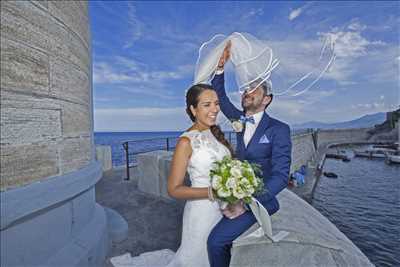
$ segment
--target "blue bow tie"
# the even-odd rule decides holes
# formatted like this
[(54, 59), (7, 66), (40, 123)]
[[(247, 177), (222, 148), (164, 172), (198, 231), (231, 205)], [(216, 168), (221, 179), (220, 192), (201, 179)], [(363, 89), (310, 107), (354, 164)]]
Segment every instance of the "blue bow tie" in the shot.
[(249, 122), (250, 123), (255, 124), (255, 121), (253, 116), (246, 117), (246, 116), (241, 115), (240, 117), (240, 121), (243, 123)]

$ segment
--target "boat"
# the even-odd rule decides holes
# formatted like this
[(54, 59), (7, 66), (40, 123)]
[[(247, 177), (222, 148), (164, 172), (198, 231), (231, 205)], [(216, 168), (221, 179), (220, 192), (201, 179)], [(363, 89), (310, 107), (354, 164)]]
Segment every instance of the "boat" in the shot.
[(332, 172), (323, 172), (323, 175), (328, 178), (334, 178), (334, 179), (338, 178), (338, 175)]
[(391, 144), (385, 144), (373, 145), (373, 148), (384, 149), (397, 150), (399, 149), (399, 144), (397, 143), (393, 143)]
[(357, 150), (353, 150), (355, 156), (358, 157), (376, 158), (386, 158), (386, 154), (388, 153), (384, 153), (387, 151), (377, 150), (367, 150), (363, 151)]
[(339, 159), (345, 162), (349, 162), (350, 160), (348, 156), (344, 154), (337, 154), (328, 153), (326, 154), (326, 158), (328, 158)]
[(386, 158), (386, 160), (389, 164), (390, 163), (400, 164), (400, 155), (390, 155), (388, 154)]

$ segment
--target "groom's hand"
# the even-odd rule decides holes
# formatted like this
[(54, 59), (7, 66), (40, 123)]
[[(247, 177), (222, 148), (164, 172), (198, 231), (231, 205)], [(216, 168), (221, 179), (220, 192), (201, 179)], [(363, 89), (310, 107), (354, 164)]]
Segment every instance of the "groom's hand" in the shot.
[(246, 210), (242, 201), (237, 202), (239, 203), (233, 204), (229, 204), (226, 208), (221, 210), (224, 216), (230, 219), (233, 219), (243, 214)]
[(229, 40), (226, 45), (224, 49), (223, 53), (219, 60), (218, 64), (218, 68), (220, 69), (224, 68), (225, 63), (229, 60), (230, 56), (231, 42), (230, 40)]

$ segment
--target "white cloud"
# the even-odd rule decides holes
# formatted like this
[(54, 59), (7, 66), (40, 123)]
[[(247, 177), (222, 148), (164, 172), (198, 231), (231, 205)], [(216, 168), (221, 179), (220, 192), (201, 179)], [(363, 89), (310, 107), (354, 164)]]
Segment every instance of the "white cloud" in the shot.
[(165, 70), (148, 70), (151, 68), (146, 65), (138, 62), (134, 60), (125, 58), (120, 56), (113, 58), (113, 63), (106, 61), (95, 62), (93, 69), (93, 75), (94, 83), (99, 84), (103, 84), (140, 83), (144, 83), (148, 82), (153, 83), (164, 82), (167, 80), (175, 80), (180, 79), (186, 75), (192, 70), (193, 66), (189, 65), (178, 66), (175, 70), (163, 71)]
[(258, 8), (256, 9), (254, 8), (252, 9), (248, 12), (242, 15), (242, 20), (251, 18), (255, 16), (260, 16), (264, 14), (264, 12), (263, 8)]
[(392, 46), (380, 40), (369, 40), (360, 33), (367, 28), (366, 26), (361, 24), (357, 19), (353, 19), (351, 23), (347, 27), (348, 30), (344, 29), (334, 28), (331, 32), (317, 33), (323, 38), (329, 38), (333, 44), (336, 57), (335, 61), (329, 71), (325, 76), (327, 78), (336, 80), (342, 85), (348, 85), (355, 84), (354, 78), (361, 79), (364, 77), (369, 77), (372, 81), (372, 77), (366, 75), (378, 75), (387, 78), (387, 73), (393, 72), (389, 70), (384, 74), (383, 70), (388, 70), (388, 65), (393, 66), (386, 59), (389, 51), (392, 56), (394, 54), (390, 52), (392, 50)]
[(127, 19), (128, 21), (129, 35), (130, 35), (123, 48), (129, 48), (133, 46), (135, 42), (141, 38), (143, 34), (144, 27), (144, 23), (139, 19), (136, 13), (136, 9), (135, 5), (131, 2), (127, 2), (128, 8), (128, 15)]
[(313, 3), (311, 2), (308, 3), (301, 7), (293, 10), (291, 11), (288, 17), (289, 20), (291, 21), (295, 19), (301, 15), (304, 11), (306, 9)]
[(94, 109), (95, 125), (95, 130), (98, 131), (170, 131), (183, 130), (187, 128), (192, 124), (186, 113), (184, 107), (177, 107), (175, 108), (123, 108), (101, 109)]
[(298, 17), (302, 12), (302, 8), (298, 8), (298, 9), (293, 10), (289, 15), (288, 19), (291, 21)]
[(334, 31), (326, 33), (321, 33), (319, 34), (325, 38), (330, 38), (334, 46), (335, 52), (338, 57), (349, 57), (354, 58), (362, 56), (367, 54), (367, 51), (370, 46), (377, 45), (385, 45), (385, 43), (381, 41), (370, 41), (365, 38), (361, 36), (361, 31), (340, 31), (336, 29)]
[(366, 29), (368, 27), (365, 25), (361, 24), (359, 20), (357, 19), (353, 19), (347, 28), (350, 30), (357, 31), (361, 32), (362, 31)]

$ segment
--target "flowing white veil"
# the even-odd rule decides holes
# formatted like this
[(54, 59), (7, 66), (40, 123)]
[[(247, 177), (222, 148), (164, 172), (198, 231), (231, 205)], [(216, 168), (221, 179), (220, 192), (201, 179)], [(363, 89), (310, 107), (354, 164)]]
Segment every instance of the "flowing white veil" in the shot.
[[(234, 67), (236, 82), (241, 93), (248, 88), (250, 84), (257, 80), (259, 84), (267, 80), (271, 83), (271, 75), (273, 70), (279, 65), (280, 61), (275, 56), (273, 50), (270, 46), (267, 41), (258, 39), (247, 33), (235, 32), (228, 36), (218, 34), (208, 41), (202, 44), (199, 50), (199, 55), (195, 69), (194, 84), (209, 82), (213, 77), (220, 57), (228, 41), (231, 41), (231, 61)], [(315, 60), (317, 63), (314, 67), (305, 71), (293, 82), (285, 89), (278, 91), (274, 88), (274, 95), (290, 95), (294, 96), (302, 94), (314, 86), (329, 69), (335, 59), (334, 46), (333, 39), (328, 37), (322, 42), (322, 48)]]

